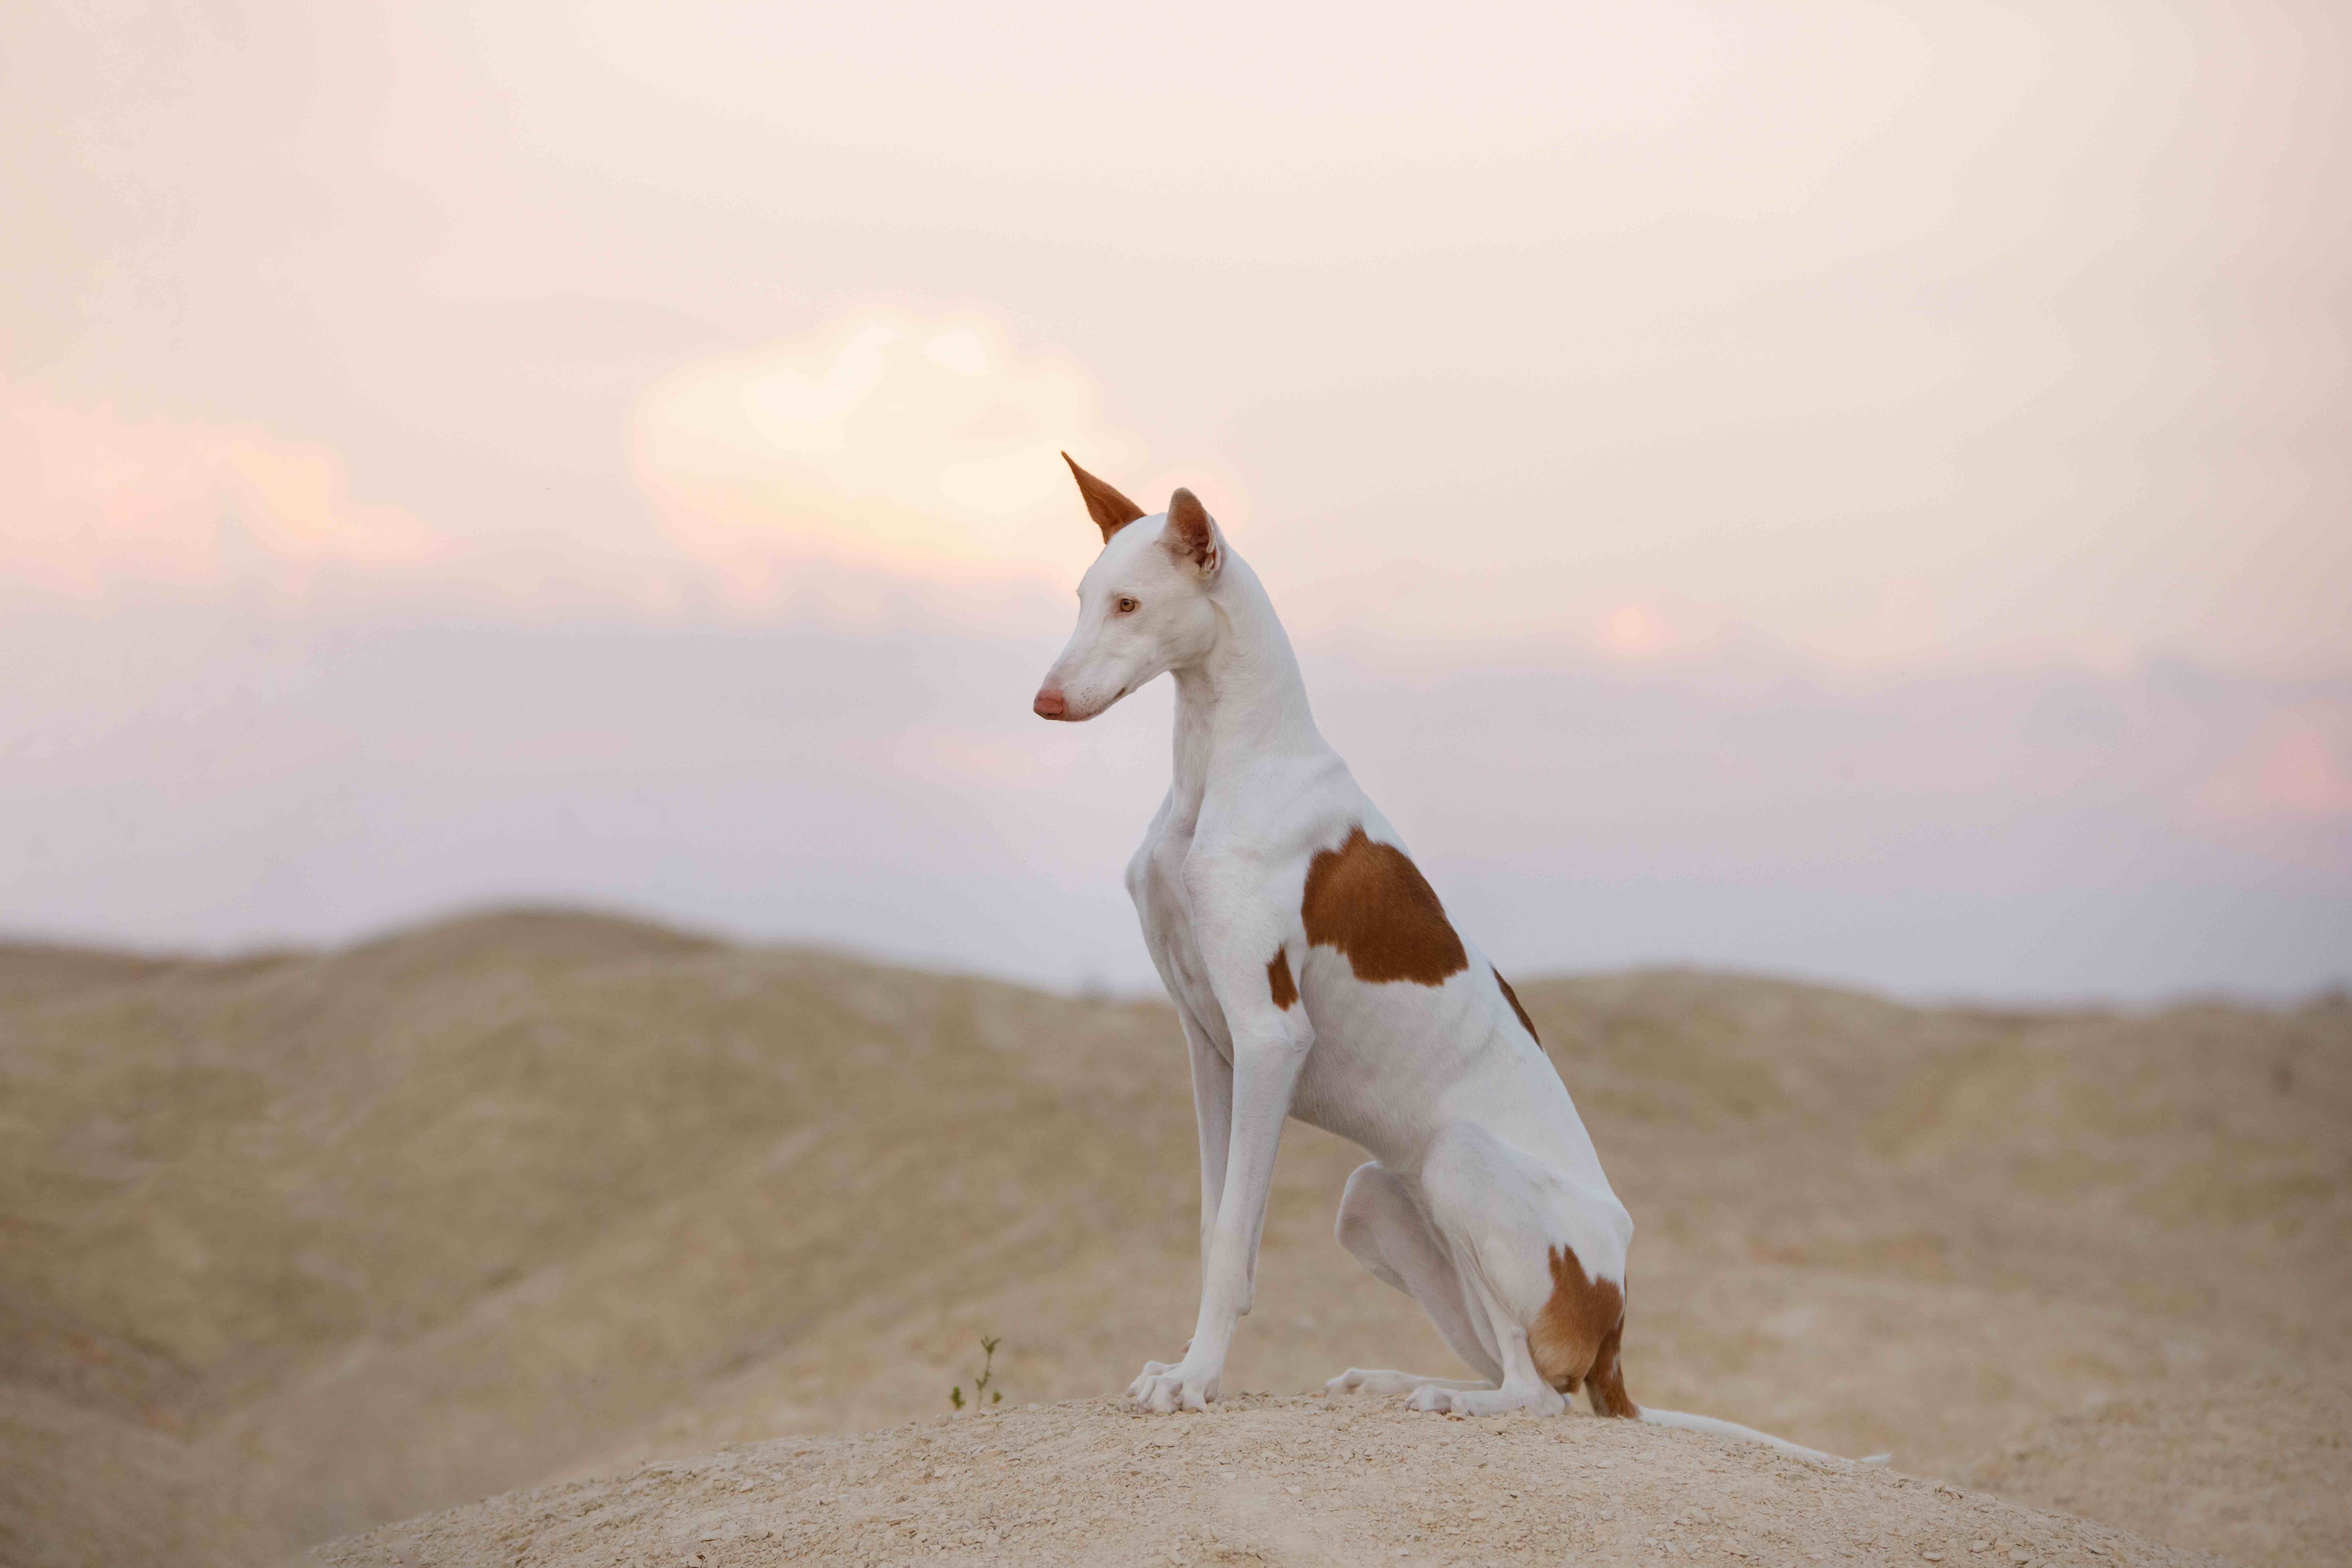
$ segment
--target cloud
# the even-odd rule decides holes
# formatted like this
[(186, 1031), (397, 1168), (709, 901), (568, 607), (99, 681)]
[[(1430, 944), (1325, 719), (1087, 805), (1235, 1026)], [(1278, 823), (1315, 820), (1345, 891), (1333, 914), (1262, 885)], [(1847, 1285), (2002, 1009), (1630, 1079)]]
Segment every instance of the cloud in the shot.
[(257, 424), (122, 414), (108, 402), (63, 402), (20, 384), (0, 385), (0, 594), (28, 592), (101, 603), (135, 591), (214, 591), (234, 583), (260, 583), (282, 593), (299, 592), (323, 572), (342, 568), (378, 570), (419, 563), (437, 548), (434, 531), (400, 507), (354, 499), (341, 457), (331, 447), (288, 437)]
[(447, 528), (397, 504), (355, 497), (342, 452), (254, 420), (124, 411), (117, 404), (0, 381), (0, 578), (12, 590), (100, 606), (128, 598), (202, 601), (260, 587), (280, 600), (309, 597), (331, 580), (344, 595), (447, 595), (504, 605), (608, 603), (658, 616), (712, 609), (760, 616), (814, 602), (856, 617), (908, 599), (985, 618), (992, 607), (1074, 580), (1098, 548), (1059, 453), (1066, 448), (1150, 504), (1203, 469), (1149, 473), (1143, 439), (1105, 416), (1097, 378), (1071, 355), (1022, 344), (1002, 323), (974, 310), (934, 316), (880, 307), (849, 314), (797, 337), (697, 361), (660, 379), (637, 398), (624, 456), (649, 508), (633, 533), (511, 526), (505, 517)]
[(758, 596), (785, 586), (813, 561), (886, 569), (917, 578), (1076, 574), (1099, 543), (1077, 510), (1062, 451), (1132, 489), (1139, 503), (1154, 507), (1163, 485), (1137, 479), (1149, 451), (1142, 438), (1108, 420), (1094, 374), (1067, 353), (1022, 345), (1003, 325), (976, 311), (928, 317), (896, 309), (868, 309), (787, 341), (700, 360), (660, 380), (637, 403), (632, 437), (634, 467), (669, 536), (688, 553), (725, 572), (740, 593)]

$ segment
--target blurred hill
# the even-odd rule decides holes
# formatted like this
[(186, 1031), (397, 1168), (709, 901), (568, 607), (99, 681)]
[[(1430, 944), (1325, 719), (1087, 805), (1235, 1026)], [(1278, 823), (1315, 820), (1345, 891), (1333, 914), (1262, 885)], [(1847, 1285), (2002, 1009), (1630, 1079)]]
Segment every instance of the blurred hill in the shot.
[[(1074, 999), (814, 952), (741, 948), (608, 917), (520, 912), (457, 921), (343, 951), (194, 962), (18, 944), (0, 958), (0, 1563), (239, 1563), (516, 1487), (777, 1434), (850, 1432), (940, 1410), (997, 1334), (997, 1382), (1016, 1403), (1110, 1394), (1189, 1331), (1197, 1260), (1195, 1150), (1181, 1040), (1161, 1004)], [(1896, 1463), (2254, 1563), (2352, 1558), (2352, 1007), (2335, 998), (2282, 1014), (2202, 1004), (2137, 1016), (1914, 1008), (1820, 987), (1718, 974), (1647, 973), (1517, 984), (1636, 1220), (1627, 1359), (1636, 1399), (1739, 1418), (1841, 1453), (1895, 1450)], [(1449, 1359), (1406, 1300), (1362, 1275), (1328, 1237), (1352, 1148), (1295, 1123), (1286, 1137), (1259, 1285), (1226, 1387), (1295, 1393), (1352, 1363), (1444, 1370)]]

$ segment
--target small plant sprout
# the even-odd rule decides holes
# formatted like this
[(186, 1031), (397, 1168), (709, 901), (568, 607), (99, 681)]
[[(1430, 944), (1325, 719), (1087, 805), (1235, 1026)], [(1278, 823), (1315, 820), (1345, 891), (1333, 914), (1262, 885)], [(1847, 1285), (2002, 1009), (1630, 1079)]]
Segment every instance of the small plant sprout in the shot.
[[(976, 1376), (971, 1403), (981, 1407), (1002, 1403), (1003, 1395), (1001, 1390), (992, 1388), (993, 1353), (1002, 1342), (1000, 1337), (982, 1336), (980, 1342), (984, 1356), (982, 1372)], [(951, 1386), (950, 1397), (952, 1408), (957, 1411), (964, 1409), (967, 1403), (960, 1384)]]

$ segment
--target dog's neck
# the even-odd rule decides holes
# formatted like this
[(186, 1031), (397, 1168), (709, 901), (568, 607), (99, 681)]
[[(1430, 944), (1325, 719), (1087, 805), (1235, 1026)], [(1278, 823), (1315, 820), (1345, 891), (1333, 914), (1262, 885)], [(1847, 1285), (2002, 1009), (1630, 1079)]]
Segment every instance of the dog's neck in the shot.
[(1290, 642), (1260, 581), (1245, 563), (1228, 551), (1212, 600), (1218, 613), (1218, 634), (1205, 654), (1171, 670), (1177, 688), (1173, 759), (1175, 791), (1188, 816), (1194, 814), (1213, 778), (1238, 759), (1328, 749), (1313, 721), (1305, 687)]

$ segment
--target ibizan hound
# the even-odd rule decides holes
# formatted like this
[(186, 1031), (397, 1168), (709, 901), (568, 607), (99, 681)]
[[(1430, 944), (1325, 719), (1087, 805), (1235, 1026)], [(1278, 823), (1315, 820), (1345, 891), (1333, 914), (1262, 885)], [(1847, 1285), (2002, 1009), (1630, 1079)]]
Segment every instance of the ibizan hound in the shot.
[(1581, 1384), (1596, 1412), (1806, 1449), (1727, 1421), (1639, 1408), (1626, 1393), (1620, 1356), (1631, 1217), (1614, 1194), (1569, 1093), (1507, 983), (1457, 931), (1393, 830), (1316, 728), (1294, 653), (1264, 588), (1192, 493), (1178, 488), (1164, 513), (1151, 514), (1070, 461), (1104, 548), (1080, 584), (1078, 625), (1034, 700), (1041, 718), (1084, 721), (1165, 672), (1177, 681), (1172, 784), (1125, 876), (1148, 945), (1176, 1008), (1189, 1049), (1202, 1164), (1202, 1287), (1193, 1337), (1178, 1363), (1148, 1362), (1128, 1393), (1149, 1410), (1200, 1409), (1215, 1397), (1238, 1318), (1251, 1307), (1255, 1263), (1280, 1131), (1288, 1114), (1356, 1142), (1374, 1156), (1348, 1180), (1337, 1221), (1338, 1240), (1374, 1275), (1412, 1297), (1479, 1382), (1352, 1369), (1329, 1381), (1329, 1391), (1407, 1394), (1413, 1410), (1480, 1415), (1522, 1409), (1558, 1414)]

